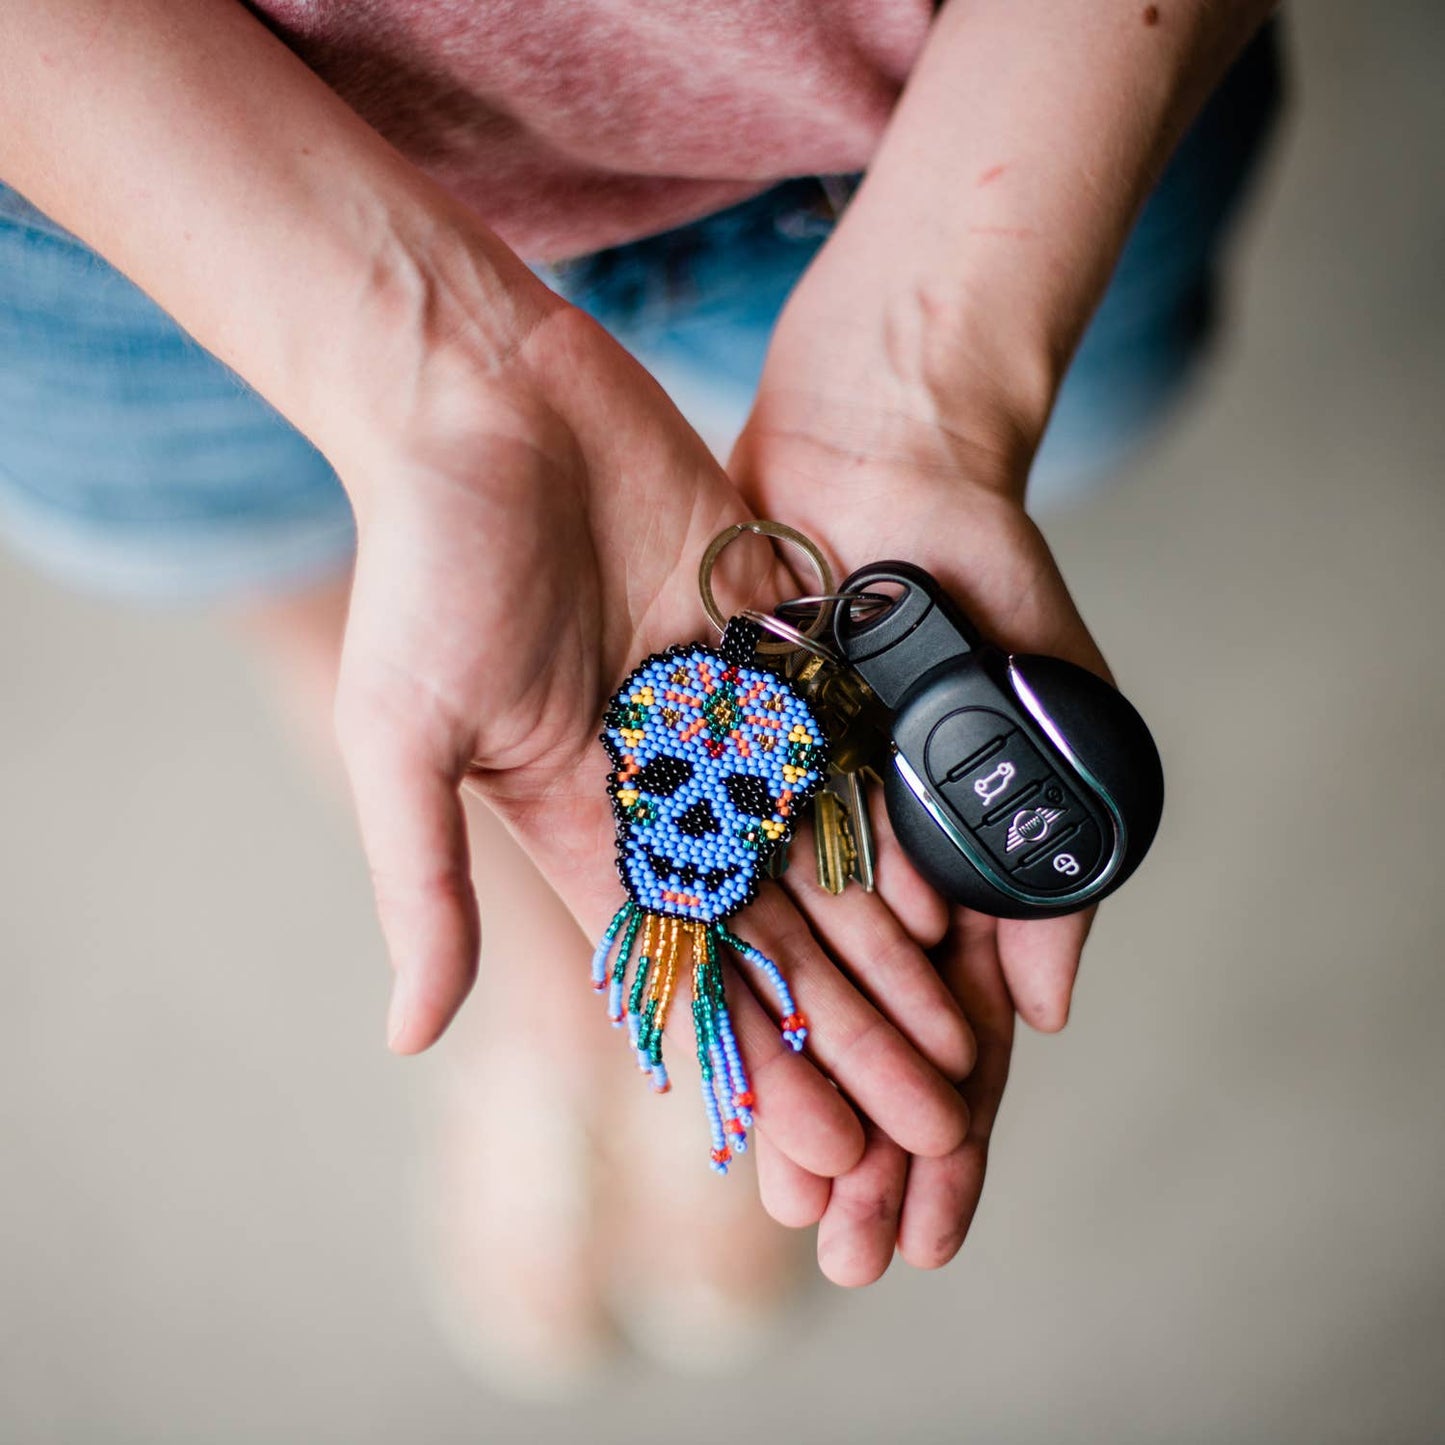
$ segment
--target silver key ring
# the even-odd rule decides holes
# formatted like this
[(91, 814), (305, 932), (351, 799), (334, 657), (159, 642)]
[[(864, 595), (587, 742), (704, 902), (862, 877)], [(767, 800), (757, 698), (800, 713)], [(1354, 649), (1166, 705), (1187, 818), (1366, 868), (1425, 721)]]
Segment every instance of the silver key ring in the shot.
[(882, 592), (858, 591), (806, 595), (786, 600), (775, 607), (774, 613), (780, 617), (789, 612), (805, 608), (828, 609), (828, 615), (839, 603), (848, 603), (850, 614), (854, 614), (857, 604), (865, 604), (864, 617), (854, 619), (861, 621), (874, 614), (895, 606), (895, 599)]
[[(756, 609), (743, 609), (740, 615), (788, 644), (786, 651), (804, 650), (830, 663), (839, 664), (840, 660), (835, 652), (824, 644), (796, 628), (773, 613), (765, 613)], [(759, 649), (764, 649), (761, 643)]]
[[(704, 553), (699, 566), (699, 589), (704, 609), (709, 619), (720, 633), (726, 630), (727, 621), (716, 601), (712, 587), (712, 575), (718, 559), (727, 546), (743, 534), (748, 533), (786, 544), (804, 555), (819, 579), (821, 594), (831, 594), (834, 589), (832, 572), (822, 550), (806, 535), (782, 523), (759, 519), (735, 524), (714, 537)], [(778, 633), (779, 640), (760, 642), (758, 652), (776, 655), (789, 652), (804, 644), (794, 639), (794, 634), (814, 642), (824, 629), (827, 614), (821, 610), (815, 622), (802, 633), (790, 628), (787, 641)]]

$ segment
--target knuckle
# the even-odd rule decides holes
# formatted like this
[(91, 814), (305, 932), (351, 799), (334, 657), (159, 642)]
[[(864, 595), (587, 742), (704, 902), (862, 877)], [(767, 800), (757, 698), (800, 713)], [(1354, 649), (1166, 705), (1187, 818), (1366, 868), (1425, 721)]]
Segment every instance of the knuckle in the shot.
[(896, 1217), (900, 1201), (898, 1194), (883, 1184), (866, 1188), (835, 1188), (834, 1205), (844, 1224), (859, 1229), (872, 1229), (890, 1225)]
[(865, 1080), (879, 1073), (880, 1058), (890, 1053), (906, 1054), (907, 1048), (902, 1036), (880, 1015), (870, 1010), (852, 1029), (838, 1037), (836, 1061), (833, 1070), (841, 1084), (849, 1080)]
[(471, 901), (470, 877), (458, 866), (449, 864), (431, 868), (423, 867), (403, 873), (393, 868), (373, 862), (370, 867), (372, 885), (379, 901), (391, 901), (422, 905), (441, 904), (447, 905)]

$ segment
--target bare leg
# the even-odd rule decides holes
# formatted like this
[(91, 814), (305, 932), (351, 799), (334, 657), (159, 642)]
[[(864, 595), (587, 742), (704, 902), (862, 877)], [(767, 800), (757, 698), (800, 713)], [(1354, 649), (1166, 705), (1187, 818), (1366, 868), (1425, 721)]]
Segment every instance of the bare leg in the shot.
[(586, 1006), (594, 1000), (585, 980), (591, 951), (568, 913), (484, 805), (470, 798), (466, 807), (475, 881), (484, 925), (482, 964), (476, 990), (442, 1048), (441, 1085), (432, 1124), (431, 1176), (424, 1203), (436, 1298), (451, 1341), (462, 1359), (513, 1393), (557, 1394), (583, 1382), (603, 1363), (610, 1341), (594, 1205), (596, 1124), (618, 1075)]
[[(469, 838), (485, 936), (478, 988), (439, 1052), (422, 1206), (434, 1297), (449, 1340), (466, 1362), (514, 1391), (551, 1394), (588, 1374), (608, 1336), (592, 1239), (590, 1119), (604, 1064), (597, 1031), (582, 1014), (592, 992), (567, 986), (586, 977), (590, 951), (573, 920), (484, 805), (467, 799)], [(331, 716), (349, 593), (348, 577), (304, 593), (270, 600), (240, 615), (239, 626), (273, 681), (279, 706), (299, 740), (339, 791), (345, 784), (332, 736)]]
[[(591, 945), (529, 860), (483, 803), (467, 798), (468, 829), (484, 935), (478, 989), (444, 1043), (427, 1220), (443, 1321), (460, 1353), (494, 1380), (531, 1392), (553, 1392), (588, 1375), (609, 1342), (603, 1304), (610, 1290), (636, 1342), (679, 1363), (727, 1365), (780, 1295), (794, 1252), (759, 1208), (750, 1179), (718, 1181), (706, 1167), (704, 1127), (677, 1095), (657, 1101), (637, 1078), (624, 1042), (610, 1030), (588, 981)], [(350, 586), (345, 580), (254, 607), (239, 619), (241, 629), (276, 683), (279, 702), (306, 748), (339, 787), (342, 779), (329, 724)]]

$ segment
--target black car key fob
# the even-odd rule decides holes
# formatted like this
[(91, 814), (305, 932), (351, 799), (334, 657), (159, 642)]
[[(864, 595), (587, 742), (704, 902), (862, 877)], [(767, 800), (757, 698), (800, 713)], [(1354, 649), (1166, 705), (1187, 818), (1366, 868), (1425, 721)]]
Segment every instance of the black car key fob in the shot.
[(855, 571), (840, 591), (886, 595), (897, 600), (881, 608), (837, 607), (833, 623), (836, 646), (891, 714), (891, 756), (880, 764), (889, 818), (901, 844), (921, 873), (944, 897), (991, 915), (1012, 918), (1050, 917), (1083, 909), (1118, 888), (1139, 864), (1156, 834), (1163, 803), (1163, 776), (1158, 752), (1146, 724), (1122, 694), (1089, 671), (1057, 658), (1007, 654), (986, 642), (930, 574), (904, 562), (881, 562)]

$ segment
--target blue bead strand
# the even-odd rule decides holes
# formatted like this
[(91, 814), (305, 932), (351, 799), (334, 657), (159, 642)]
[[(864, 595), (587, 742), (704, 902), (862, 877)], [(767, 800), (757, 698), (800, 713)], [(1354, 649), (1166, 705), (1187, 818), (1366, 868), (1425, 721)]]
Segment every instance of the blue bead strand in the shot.
[(733, 1102), (737, 1110), (737, 1116), (746, 1127), (751, 1127), (753, 1120), (751, 1109), (748, 1105), (738, 1102), (751, 1096), (751, 1086), (737, 1044), (730, 1016), (726, 1009), (721, 1009), (718, 1016), (718, 1036), (726, 1061), (726, 1074), (731, 1090)]
[(790, 990), (777, 965), (762, 952), (719, 925), (718, 931), (720, 938), (762, 973), (769, 980), (784, 1016), (783, 1039), (796, 1053), (802, 1050), (808, 1033), (807, 1026), (789, 1027), (787, 1021), (799, 1016)]
[(606, 984), (608, 959), (614, 942), (624, 922), (635, 912), (641, 913), (637, 905), (629, 900), (622, 905), (614, 916), (594, 951), (592, 963), (592, 978), (593, 986), (600, 991)]

